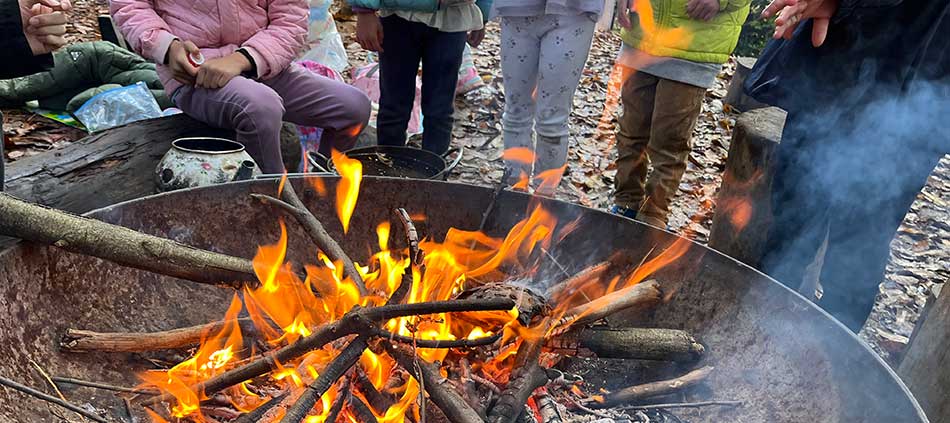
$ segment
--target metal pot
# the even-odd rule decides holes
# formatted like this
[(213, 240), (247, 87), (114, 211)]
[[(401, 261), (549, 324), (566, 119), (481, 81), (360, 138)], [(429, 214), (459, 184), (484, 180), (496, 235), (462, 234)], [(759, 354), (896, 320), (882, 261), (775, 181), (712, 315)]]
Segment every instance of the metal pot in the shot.
[[(347, 157), (358, 160), (363, 164), (363, 174), (367, 176), (379, 176), (423, 179), (446, 180), (453, 170), (461, 161), (463, 154), (463, 148), (452, 148), (442, 155), (418, 148), (399, 146), (373, 146), (369, 147), (352, 149), (344, 152)], [(332, 162), (318, 153), (309, 153), (308, 158), (310, 166), (318, 171), (325, 171), (331, 173), (337, 173)], [(455, 159), (449, 159), (454, 153)]]
[(163, 192), (180, 189), (198, 187), (248, 179), (261, 173), (255, 163), (242, 144), (227, 139), (207, 137), (179, 138), (172, 143), (172, 147), (161, 160), (156, 170), (156, 183), (159, 191)]

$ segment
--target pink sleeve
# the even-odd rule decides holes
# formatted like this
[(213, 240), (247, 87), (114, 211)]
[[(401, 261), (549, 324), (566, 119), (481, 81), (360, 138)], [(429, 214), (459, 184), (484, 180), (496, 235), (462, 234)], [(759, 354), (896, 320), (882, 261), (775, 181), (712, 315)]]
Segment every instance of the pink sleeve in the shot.
[(176, 38), (170, 31), (168, 25), (155, 11), (153, 7), (153, 0), (110, 0), (110, 12), (120, 31), (133, 49), (140, 54), (158, 64), (163, 63), (169, 47)]
[(259, 76), (262, 80), (274, 77), (288, 67), (297, 56), (299, 50), (303, 47), (307, 33), (307, 28), (309, 8), (307, 0), (270, 0), (267, 7), (269, 24), (246, 41), (243, 45), (255, 60)]

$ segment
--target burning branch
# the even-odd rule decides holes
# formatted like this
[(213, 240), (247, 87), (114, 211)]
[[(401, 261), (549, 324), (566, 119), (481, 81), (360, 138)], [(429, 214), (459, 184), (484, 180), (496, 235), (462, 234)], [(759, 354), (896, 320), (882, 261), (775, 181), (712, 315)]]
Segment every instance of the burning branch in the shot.
[(272, 398), (252, 411), (243, 415), (234, 421), (233, 423), (257, 423), (266, 413), (285, 400), (289, 394), (285, 393)]
[(321, 223), (298, 197), (291, 183), (283, 184), (279, 199), (263, 194), (251, 194), (252, 197), (266, 203), (277, 206), (295, 218), (308, 234), (317, 247), (322, 251), (334, 262), (342, 263), (345, 276), (351, 279), (358, 288), (361, 295), (365, 296), (368, 292), (365, 283), (356, 268), (352, 260), (337, 242), (330, 236)]
[[(484, 421), (474, 409), (462, 398), (442, 375), (438, 365), (421, 359), (417, 360), (410, 350), (404, 347), (389, 344), (384, 346), (388, 354), (402, 367), (411, 373), (425, 389), (433, 403), (443, 412), (451, 423), (483, 423)], [(424, 408), (424, 403), (419, 405)]]
[(714, 368), (709, 366), (705, 366), (674, 379), (654, 382), (633, 386), (616, 391), (602, 397), (596, 398), (587, 405), (596, 408), (609, 408), (621, 404), (640, 401), (652, 397), (671, 394), (678, 391), (698, 384), (704, 381), (710, 374)]
[(131, 229), (28, 203), (5, 194), (0, 194), (0, 234), (61, 248), (71, 252), (95, 257), (126, 266), (204, 284), (222, 284), (238, 288), (246, 282), (257, 282), (251, 261), (208, 251), (189, 246), (167, 239), (141, 233)]
[(524, 341), (517, 352), (511, 376), (508, 384), (493, 408), (489, 412), (488, 423), (511, 423), (515, 422), (524, 409), (526, 403), (534, 390), (545, 385), (549, 379), (547, 373), (539, 364), (540, 355), (542, 350), (542, 339), (538, 338)]
[(651, 307), (659, 304), (662, 298), (662, 294), (656, 281), (650, 280), (608, 294), (576, 307), (568, 311), (564, 317), (560, 319), (553, 333), (558, 334), (563, 333), (572, 328), (592, 323), (614, 314), (630, 308), (641, 307)]
[[(67, 329), (60, 344), (61, 348), (66, 351), (73, 352), (140, 352), (183, 348), (199, 344), (205, 335), (219, 332), (227, 322), (221, 321), (207, 324), (165, 331), (136, 333), (103, 333), (74, 329)], [(246, 334), (254, 331), (253, 322), (248, 318), (238, 320), (242, 333)]]

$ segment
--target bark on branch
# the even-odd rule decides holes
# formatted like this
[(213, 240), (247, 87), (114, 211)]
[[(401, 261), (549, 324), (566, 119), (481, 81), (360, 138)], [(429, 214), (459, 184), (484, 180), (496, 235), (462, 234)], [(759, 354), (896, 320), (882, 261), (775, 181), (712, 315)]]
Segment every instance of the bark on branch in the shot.
[[(220, 321), (206, 324), (164, 331), (152, 332), (119, 332), (105, 333), (75, 329), (67, 329), (60, 344), (62, 350), (70, 352), (144, 352), (160, 350), (181, 349), (196, 345), (208, 334), (219, 332), (227, 322)], [(238, 320), (242, 333), (246, 335), (255, 331), (253, 323), (250, 318), (243, 318)]]
[(681, 390), (698, 384), (702, 382), (710, 375), (714, 368), (707, 366), (692, 371), (682, 376), (673, 379), (648, 383), (629, 387), (618, 391), (613, 392), (591, 402), (587, 405), (593, 408), (608, 408), (627, 403), (637, 402), (648, 398), (675, 393)]
[(548, 339), (544, 348), (553, 353), (569, 356), (595, 356), (601, 358), (651, 360), (682, 362), (692, 362), (701, 358), (706, 349), (687, 331), (669, 329), (637, 328), (609, 329), (604, 328), (586, 328), (576, 331), (571, 331), (563, 335)]
[(650, 280), (610, 293), (584, 304), (579, 305), (568, 311), (564, 317), (559, 321), (554, 333), (558, 334), (563, 333), (572, 328), (592, 323), (611, 315), (632, 308), (643, 308), (652, 307), (660, 303), (662, 299), (662, 293), (656, 281)]
[(0, 192), (0, 234), (38, 243), (55, 246), (71, 252), (99, 258), (126, 266), (200, 283), (239, 287), (247, 282), (256, 283), (257, 279), (250, 260), (216, 253), (189, 246), (167, 239), (149, 235), (127, 228), (28, 203)]
[[(433, 403), (443, 412), (451, 423), (483, 423), (482, 417), (457, 393), (448, 380), (442, 376), (437, 364), (427, 362), (414, 356), (408, 348), (391, 344), (384, 345), (388, 354), (402, 367), (413, 375), (422, 384)], [(419, 406), (424, 407), (425, 403)]]

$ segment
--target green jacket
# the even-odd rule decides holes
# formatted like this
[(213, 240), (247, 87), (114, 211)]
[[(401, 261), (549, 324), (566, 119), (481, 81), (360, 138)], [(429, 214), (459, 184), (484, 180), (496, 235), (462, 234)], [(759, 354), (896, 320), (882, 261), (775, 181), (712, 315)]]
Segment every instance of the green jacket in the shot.
[[(641, 17), (638, 13), (631, 11), (632, 28), (622, 30), (621, 36), (625, 44), (654, 56), (679, 58), (702, 63), (725, 63), (736, 46), (741, 29), (749, 14), (751, 0), (719, 0), (721, 10), (711, 21), (694, 20), (686, 14), (688, 0), (650, 0), (649, 4), (653, 11), (653, 29), (648, 23), (646, 31), (640, 21)], [(647, 0), (634, 0), (645, 4)]]

